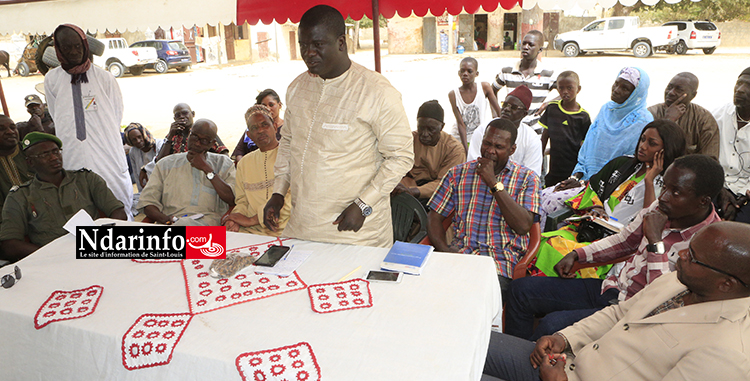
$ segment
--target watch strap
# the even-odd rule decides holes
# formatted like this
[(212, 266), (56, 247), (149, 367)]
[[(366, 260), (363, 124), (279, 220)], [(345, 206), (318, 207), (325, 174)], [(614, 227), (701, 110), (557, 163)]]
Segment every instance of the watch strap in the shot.
[(665, 247), (663, 241), (659, 241), (652, 244), (647, 244), (646, 248), (648, 252), (663, 254), (666, 252)]

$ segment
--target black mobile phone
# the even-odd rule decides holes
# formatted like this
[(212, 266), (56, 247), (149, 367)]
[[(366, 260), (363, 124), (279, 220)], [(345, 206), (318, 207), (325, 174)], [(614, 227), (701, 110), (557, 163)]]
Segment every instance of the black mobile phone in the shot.
[(290, 249), (291, 247), (274, 245), (269, 247), (265, 253), (254, 263), (257, 266), (273, 267)]

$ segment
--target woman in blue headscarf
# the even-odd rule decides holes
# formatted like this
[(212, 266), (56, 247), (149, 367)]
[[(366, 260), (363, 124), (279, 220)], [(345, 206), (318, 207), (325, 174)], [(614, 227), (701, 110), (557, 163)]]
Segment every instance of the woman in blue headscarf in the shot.
[(578, 156), (578, 162), (570, 178), (561, 182), (554, 187), (550, 187), (543, 190), (541, 195), (542, 207), (542, 223), (544, 223), (546, 214), (551, 213), (556, 210), (562, 201), (577, 193), (589, 178), (600, 171), (608, 162), (617, 157), (631, 154), (632, 149), (637, 143), (641, 132), (646, 125), (654, 120), (652, 114), (646, 108), (647, 97), (650, 81), (646, 72), (641, 69), (632, 67), (625, 67), (619, 73), (612, 87), (611, 100), (603, 105), (585, 137)]
[(578, 163), (573, 171), (573, 175), (580, 180), (587, 180), (612, 159), (624, 155), (630, 154), (637, 141), (644, 126), (654, 120), (652, 115), (646, 108), (647, 95), (650, 81), (646, 72), (639, 68), (627, 67), (622, 69), (612, 87), (611, 100), (602, 106), (599, 113), (590, 128), (579, 152)]

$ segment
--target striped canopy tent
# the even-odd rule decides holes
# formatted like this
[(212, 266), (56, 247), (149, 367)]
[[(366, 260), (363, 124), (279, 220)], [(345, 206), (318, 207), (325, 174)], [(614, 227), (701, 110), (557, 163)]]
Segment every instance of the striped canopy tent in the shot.
[[(532, 9), (537, 5), (542, 9), (559, 9), (568, 10), (573, 8), (577, 5), (580, 9), (590, 9), (597, 5), (598, 5), (605, 9), (612, 8), (618, 1), (624, 6), (634, 6), (639, 0), (526, 0), (522, 2), (522, 8), (528, 10)], [(641, 0), (641, 3), (648, 6), (653, 6), (662, 0)], [(682, 0), (663, 0), (670, 4), (678, 3)], [(701, 0), (690, 0), (696, 2)]]
[[(463, 11), (473, 14), (481, 8), (489, 12), (494, 11), (499, 6), (507, 10), (513, 8), (520, 0), (464, 0), (459, 2), (446, 0), (412, 0), (408, 1), (392, 0), (371, 0), (373, 2), (344, 0), (329, 0), (325, 3), (337, 9), (345, 16), (349, 16), (353, 19), (358, 20), (365, 16), (374, 20), (373, 15), (381, 15), (387, 18), (391, 18), (397, 13), (402, 17), (408, 17), (413, 13), (420, 17), (425, 16), (428, 12), (434, 15), (443, 15), (446, 11), (452, 15), (457, 15)], [(290, 21), (295, 23), (299, 21), (306, 10), (321, 3), (319, 0), (291, 0), (280, 6), (276, 3), (262, 0), (237, 0), (237, 25), (241, 25), (246, 21), (252, 25), (262, 22), (268, 24), (275, 20), (278, 24)], [(376, 21), (373, 28), (375, 63), (375, 69), (380, 73), (380, 42), (379, 25)]]

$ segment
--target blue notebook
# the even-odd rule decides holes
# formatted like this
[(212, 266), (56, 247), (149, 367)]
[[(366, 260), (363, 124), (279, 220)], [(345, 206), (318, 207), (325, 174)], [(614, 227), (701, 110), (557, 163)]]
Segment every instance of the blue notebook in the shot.
[(420, 275), (423, 268), (434, 248), (432, 246), (396, 241), (384, 259), (381, 265), (382, 269), (386, 270), (403, 272), (409, 274)]

